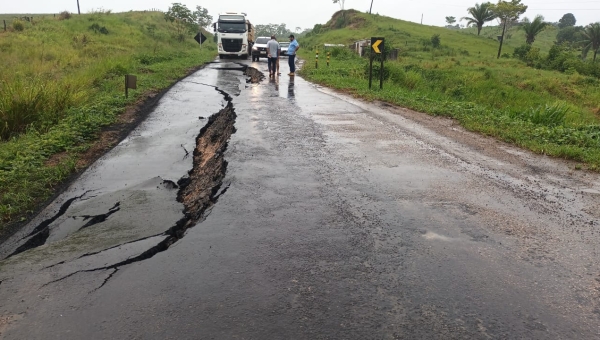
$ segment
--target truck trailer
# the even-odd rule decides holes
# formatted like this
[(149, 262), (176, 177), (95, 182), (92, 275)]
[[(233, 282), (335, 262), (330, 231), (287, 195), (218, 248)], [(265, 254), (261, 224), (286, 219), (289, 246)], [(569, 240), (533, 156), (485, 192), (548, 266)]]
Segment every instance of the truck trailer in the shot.
[(218, 47), (218, 52), (221, 59), (228, 57), (240, 57), (247, 59), (251, 53), (252, 46), (254, 41), (254, 29), (247, 17), (246, 13), (238, 12), (226, 12), (220, 14), (217, 22), (212, 25), (215, 33)]

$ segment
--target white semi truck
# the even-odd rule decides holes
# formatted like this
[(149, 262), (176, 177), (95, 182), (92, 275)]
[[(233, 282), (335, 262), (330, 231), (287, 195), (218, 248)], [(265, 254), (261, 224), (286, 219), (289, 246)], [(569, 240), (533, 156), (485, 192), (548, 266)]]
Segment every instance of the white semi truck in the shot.
[(232, 56), (240, 57), (247, 59), (251, 53), (252, 46), (254, 41), (254, 29), (247, 17), (246, 13), (238, 12), (228, 12), (219, 14), (218, 22), (213, 24), (213, 28), (216, 35), (217, 40), (219, 56), (221, 59)]

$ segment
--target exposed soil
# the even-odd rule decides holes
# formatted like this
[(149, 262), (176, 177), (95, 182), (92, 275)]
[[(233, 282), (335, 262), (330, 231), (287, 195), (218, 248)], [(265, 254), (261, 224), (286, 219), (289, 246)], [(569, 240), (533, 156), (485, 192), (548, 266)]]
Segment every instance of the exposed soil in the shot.
[(226, 107), (217, 114), (211, 116), (208, 123), (202, 130), (196, 141), (196, 148), (193, 154), (193, 159), (194, 167), (189, 173), (189, 177), (179, 181), (181, 188), (178, 194), (178, 200), (183, 203), (186, 209), (186, 213), (194, 223), (198, 221), (205, 210), (214, 204), (214, 199), (220, 195), (218, 193), (222, 185), (222, 181), (225, 175), (227, 164), (224, 158), (224, 153), (227, 147), (228, 140), (235, 131), (234, 123), (236, 116), (231, 101)]

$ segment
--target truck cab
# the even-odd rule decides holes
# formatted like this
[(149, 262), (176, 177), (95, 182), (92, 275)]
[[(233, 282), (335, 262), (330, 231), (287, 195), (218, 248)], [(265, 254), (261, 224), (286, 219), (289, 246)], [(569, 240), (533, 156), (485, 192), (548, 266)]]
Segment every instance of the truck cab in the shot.
[(213, 26), (217, 42), (219, 58), (234, 57), (240, 57), (246, 59), (250, 56), (254, 38), (253, 26), (247, 18), (246, 13), (238, 12), (228, 12), (220, 14), (218, 20)]

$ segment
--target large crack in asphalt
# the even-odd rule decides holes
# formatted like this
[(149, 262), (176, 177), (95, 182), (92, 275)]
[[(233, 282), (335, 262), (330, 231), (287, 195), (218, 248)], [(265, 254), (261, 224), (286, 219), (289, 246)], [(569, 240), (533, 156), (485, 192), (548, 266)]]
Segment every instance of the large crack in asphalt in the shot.
[(119, 211), (120, 209), (120, 202), (117, 202), (107, 213), (98, 215), (90, 216), (89, 215), (83, 216), (84, 220), (85, 221), (90, 220), (77, 231), (79, 231), (97, 224), (101, 223), (105, 221), (113, 214)]
[[(157, 244), (138, 255), (116, 263), (100, 267), (76, 271), (60, 278), (46, 283), (42, 287), (64, 280), (77, 274), (108, 270), (112, 270), (110, 274), (95, 291), (103, 287), (116, 274), (120, 267), (151, 258), (157, 254), (165, 251), (172, 245), (184, 237), (187, 230), (195, 226), (205, 218), (210, 209), (227, 190), (229, 185), (222, 188), (228, 164), (224, 156), (230, 138), (236, 131), (234, 124), (237, 117), (232, 102), (233, 98), (226, 92), (216, 86), (206, 85), (212, 87), (224, 97), (227, 103), (219, 112), (210, 116), (207, 123), (200, 131), (196, 139), (196, 146), (193, 152), (193, 166), (186, 176), (177, 181), (178, 189), (177, 200), (184, 204), (184, 216), (173, 226), (163, 233), (155, 236), (165, 235), (164, 239)], [(245, 67), (244, 72), (250, 82), (257, 83), (264, 77), (261, 72), (250, 67)], [(96, 252), (85, 254), (79, 258), (94, 255), (122, 246), (122, 244)], [(126, 242), (133, 243), (143, 239)], [(118, 208), (117, 204), (111, 211)], [(63, 264), (59, 263), (52, 266)]]
[(29, 239), (10, 254), (4, 259), (7, 259), (13, 256), (31, 249), (36, 248), (45, 244), (50, 235), (50, 225), (59, 218), (66, 213), (69, 208), (76, 200), (80, 199), (86, 195), (90, 191), (86, 191), (86, 192), (79, 196), (73, 197), (64, 202), (61, 206), (56, 214), (50, 218), (43, 221), (38, 225), (26, 236), (23, 238), (29, 237)]

